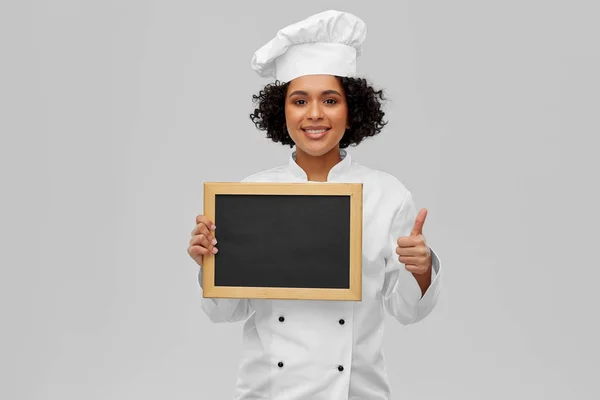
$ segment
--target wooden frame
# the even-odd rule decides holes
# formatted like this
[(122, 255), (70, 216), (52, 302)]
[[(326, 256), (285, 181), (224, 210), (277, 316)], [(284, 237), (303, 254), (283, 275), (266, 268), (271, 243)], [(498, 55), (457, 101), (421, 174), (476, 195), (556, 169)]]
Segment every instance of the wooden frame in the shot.
[[(296, 183), (222, 182), (205, 182), (204, 187), (204, 215), (216, 224), (218, 230), (219, 223), (215, 218), (215, 210), (216, 194), (250, 194), (273, 195), (337, 195), (350, 197), (350, 284), (348, 289), (312, 288), (250, 287), (214, 286), (215, 256), (204, 256), (204, 263), (202, 268), (203, 286), (203, 297), (227, 298), (293, 299), (330, 300), (341, 300), (360, 301), (362, 297), (362, 269), (363, 187), (362, 183), (339, 183), (317, 182)], [(218, 238), (218, 231), (214, 235)]]

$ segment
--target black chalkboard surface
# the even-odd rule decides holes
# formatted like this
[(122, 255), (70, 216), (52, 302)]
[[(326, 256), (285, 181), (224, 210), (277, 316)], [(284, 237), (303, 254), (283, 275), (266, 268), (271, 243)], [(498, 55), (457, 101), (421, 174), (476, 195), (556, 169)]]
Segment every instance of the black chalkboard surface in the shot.
[(204, 187), (204, 214), (215, 223), (218, 253), (212, 256), (205, 256), (203, 268), (203, 297), (283, 299), (341, 300), (362, 300), (362, 183), (333, 183), (323, 182), (277, 183), (239, 182), (228, 183), (205, 182)]

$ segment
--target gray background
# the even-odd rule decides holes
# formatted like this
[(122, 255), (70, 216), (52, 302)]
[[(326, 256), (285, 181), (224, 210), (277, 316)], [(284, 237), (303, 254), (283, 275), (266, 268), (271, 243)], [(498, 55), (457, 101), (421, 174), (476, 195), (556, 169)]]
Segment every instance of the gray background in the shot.
[(423, 232), (441, 256), (445, 270), (444, 290), (436, 311), (422, 323), (407, 327), (387, 320), (385, 350), (395, 399), (598, 399), (598, 277), (598, 154), (600, 72), (598, 4), (592, 1), (493, 1), (305, 2), (93, 1), (3, 2), (0, 8), (1, 73), (0, 77), (2, 205), (0, 399), (229, 399), (239, 361), (241, 324), (212, 325), (201, 311), (195, 264), (185, 252), (196, 214), (202, 212), (203, 181), (236, 180), (287, 161), (290, 149), (270, 142), (250, 123), (251, 97), (265, 83), (248, 66), (253, 52), (285, 25), (325, 9), (338, 8), (358, 14), (370, 29), (358, 71), (390, 95), (387, 112), (390, 123), (382, 134), (351, 151), (360, 163), (395, 174), (414, 194), (418, 206), (430, 209)]

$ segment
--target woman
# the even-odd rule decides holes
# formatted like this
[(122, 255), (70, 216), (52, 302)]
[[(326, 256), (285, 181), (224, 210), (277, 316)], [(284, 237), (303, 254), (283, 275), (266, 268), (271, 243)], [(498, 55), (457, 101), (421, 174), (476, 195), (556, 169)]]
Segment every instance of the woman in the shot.
[[(422, 230), (426, 215), (425, 208), (418, 215), (410, 192), (394, 176), (359, 165), (345, 149), (379, 133), (385, 124), (381, 108), (382, 92), (374, 90), (365, 80), (356, 77), (356, 59), (360, 54), (366, 31), (364, 23), (354, 15), (329, 10), (282, 29), (275, 38), (255, 53), (251, 64), (261, 76), (276, 78), (275, 83), (269, 84), (254, 97), (258, 106), (251, 116), (252, 121), (272, 140), (295, 148), (287, 164), (252, 175), (244, 180), (248, 182), (363, 182), (363, 300), (359, 302), (202, 298), (202, 308), (213, 322), (231, 322), (245, 320), (243, 339), (244, 347), (234, 399), (296, 400), (391, 399), (382, 351), (384, 310), (403, 324), (415, 323), (426, 317), (436, 305), (440, 287), (440, 260), (425, 243)], [(200, 214), (187, 252), (201, 267), (203, 258), (218, 253), (214, 223)], [(198, 281), (202, 287), (201, 268)]]

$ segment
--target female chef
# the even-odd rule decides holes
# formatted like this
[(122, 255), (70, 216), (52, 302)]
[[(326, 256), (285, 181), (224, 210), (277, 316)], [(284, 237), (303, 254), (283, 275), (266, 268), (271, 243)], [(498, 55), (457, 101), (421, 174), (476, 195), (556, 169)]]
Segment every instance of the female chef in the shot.
[[(272, 140), (295, 148), (286, 164), (246, 177), (245, 182), (363, 182), (363, 298), (362, 302), (202, 298), (202, 308), (212, 322), (245, 321), (243, 332), (243, 351), (234, 397), (239, 400), (385, 400), (390, 399), (390, 389), (382, 349), (385, 311), (404, 324), (416, 324), (432, 312), (440, 292), (440, 260), (426, 243), (422, 232), (427, 210), (417, 211), (410, 191), (398, 180), (389, 174), (363, 166), (353, 159), (346, 148), (379, 133), (385, 124), (381, 108), (382, 92), (374, 90), (365, 80), (356, 77), (356, 59), (361, 53), (366, 31), (364, 22), (352, 14), (328, 10), (284, 28), (273, 39), (254, 54), (252, 66), (260, 76), (274, 79), (275, 83), (269, 84), (253, 98), (259, 105), (251, 116), (252, 121)], [(200, 215), (192, 232), (188, 253), (200, 265), (199, 282), (202, 288), (202, 259), (218, 252), (217, 234), (213, 222)]]

